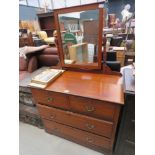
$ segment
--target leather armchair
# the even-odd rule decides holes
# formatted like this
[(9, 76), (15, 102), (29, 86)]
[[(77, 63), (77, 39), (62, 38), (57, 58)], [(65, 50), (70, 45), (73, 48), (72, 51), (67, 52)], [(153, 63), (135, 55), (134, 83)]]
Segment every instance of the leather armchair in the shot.
[(27, 59), (24, 59), (24, 57), (19, 57), (19, 80), (21, 80), (25, 77), (29, 75), (37, 69), (44, 66), (58, 66), (59, 64), (59, 58), (58, 54), (57, 49), (56, 47), (48, 47), (50, 48), (45, 48), (45, 49), (35, 53), (27, 54)]
[(58, 51), (56, 47), (51, 47), (47, 48), (41, 51), (37, 54), (38, 64), (39, 67), (46, 66), (57, 66), (59, 64), (59, 60)]

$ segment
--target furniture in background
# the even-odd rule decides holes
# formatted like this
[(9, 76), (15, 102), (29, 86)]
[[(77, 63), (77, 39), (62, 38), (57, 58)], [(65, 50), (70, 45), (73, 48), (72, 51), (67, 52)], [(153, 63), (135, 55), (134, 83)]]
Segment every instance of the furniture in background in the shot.
[(116, 50), (116, 56), (117, 54), (116, 58), (117, 56), (117, 61), (120, 61), (121, 65), (122, 68), (124, 66), (125, 58), (126, 47), (111, 47), (115, 52)]
[(134, 63), (135, 61), (135, 40), (127, 40), (126, 43), (126, 48), (127, 50), (125, 54), (125, 65), (129, 65)]
[(38, 52), (38, 51), (35, 53), (27, 55), (27, 59), (25, 59), (22, 57), (19, 58), (19, 104), (19, 115), (20, 121), (21, 121), (43, 128), (43, 124), (37, 109), (36, 106), (36, 104), (32, 96), (32, 94), (28, 85), (33, 77), (43, 71), (49, 67), (59, 67), (59, 59), (58, 55), (57, 48), (51, 47)]
[(19, 84), (19, 119), (20, 121), (34, 125), (40, 128), (43, 128), (43, 124), (37, 109), (36, 106), (35, 100), (33, 98), (30, 88), (29, 89), (28, 85), (31, 81), (32, 78), (38, 74), (46, 69), (47, 69), (47, 67), (43, 67), (39, 69), (38, 69), (31, 73), (26, 72), (28, 73), (27, 74), (23, 79), (20, 79)]
[(37, 69), (43, 66), (57, 66), (59, 63), (59, 59), (58, 52), (56, 47), (48, 47), (50, 48), (46, 48), (42, 50), (38, 51), (34, 53), (27, 54), (27, 59), (24, 59), (24, 57), (19, 57), (19, 70), (20, 70), (19, 74), (21, 74), (21, 78), (20, 79), (22, 78), (23, 80), (23, 78), (22, 74), (31, 73)]
[(117, 52), (112, 50), (111, 50), (107, 52), (107, 56), (106, 63), (111, 69), (113, 71), (115, 71), (120, 72), (121, 64), (119, 60), (117, 60)]
[(116, 20), (116, 14), (108, 14), (108, 27), (110, 28), (114, 28), (114, 27)]
[(115, 152), (114, 150), (114, 155), (135, 155), (135, 78), (133, 75), (133, 70), (129, 68), (125, 68), (127, 69), (124, 69), (123, 78), (124, 76), (124, 81), (125, 99), (125, 103), (122, 112), (122, 116), (120, 122), (120, 126), (118, 132), (118, 137), (116, 143)]
[(30, 31), (29, 33), (21, 34), (23, 35), (19, 36), (19, 47), (30, 46), (34, 46), (33, 37), (32, 39), (32, 34)]
[(50, 45), (55, 45), (55, 37), (48, 37), (47, 33), (45, 32), (47, 31), (38, 31), (37, 34), (41, 40), (42, 40), (46, 43)]
[[(121, 65), (120, 61), (117, 60), (117, 55), (116, 51), (112, 50), (109, 50), (106, 54), (106, 66), (107, 64), (108, 68), (109, 66), (112, 71), (120, 72)], [(96, 63), (97, 59), (97, 57), (95, 54), (94, 56), (94, 60)], [(102, 62), (103, 60), (103, 50), (102, 52)]]
[(53, 31), (56, 30), (54, 17), (54, 13), (52, 12), (47, 12), (49, 13), (45, 13), (37, 14), (40, 27), (41, 31), (45, 31), (46, 32), (48, 37), (53, 37)]
[(40, 31), (39, 24), (37, 20), (20, 20), (19, 23), (19, 28), (22, 29), (27, 29), (32, 33), (36, 33), (34, 32)]
[[(123, 37), (119, 36), (113, 36), (112, 38), (111, 36), (110, 45), (111, 46), (115, 46), (120, 47), (123, 40)], [(124, 38), (124, 40), (125, 40), (125, 39)]]
[(39, 38), (35, 38), (33, 39), (34, 43), (34, 46), (37, 46), (35, 47), (47, 44), (46, 42), (45, 44), (45, 41)]

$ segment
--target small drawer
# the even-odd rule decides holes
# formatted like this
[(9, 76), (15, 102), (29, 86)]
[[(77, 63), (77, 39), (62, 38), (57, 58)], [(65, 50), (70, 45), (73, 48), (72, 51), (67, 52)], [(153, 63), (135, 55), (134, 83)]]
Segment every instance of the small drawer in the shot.
[(91, 133), (74, 128), (64, 125), (51, 121), (47, 120), (43, 120), (44, 124), (45, 130), (50, 133), (63, 137), (65, 137), (67, 139), (75, 141), (79, 143), (84, 143), (88, 144), (92, 146), (96, 146), (101, 148), (105, 148), (106, 149), (111, 150), (111, 140), (107, 138), (96, 135), (95, 135)]
[(43, 104), (55, 107), (58, 107), (64, 109), (70, 109), (69, 106), (68, 100), (66, 95), (59, 93), (51, 92), (39, 89), (37, 89), (31, 88), (32, 93), (34, 97), (37, 102)]
[(72, 111), (73, 111), (84, 114), (98, 118), (99, 118), (109, 121), (113, 121), (114, 117), (115, 110), (116, 106), (114, 104), (110, 103), (97, 100), (96, 100), (85, 98), (73, 96), (69, 96), (70, 104)]
[(80, 129), (97, 134), (103, 136), (110, 138), (111, 138), (113, 129), (113, 123), (111, 122), (106, 121), (97, 119), (74, 113), (67, 111), (61, 110), (54, 108), (41, 105), (38, 104), (37, 106), (42, 118), (50, 120), (63, 124), (74, 127)]

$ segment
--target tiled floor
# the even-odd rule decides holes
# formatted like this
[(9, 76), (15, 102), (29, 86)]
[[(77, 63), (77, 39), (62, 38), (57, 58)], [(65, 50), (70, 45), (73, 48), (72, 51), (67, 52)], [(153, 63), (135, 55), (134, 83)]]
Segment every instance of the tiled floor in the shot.
[(71, 142), (67, 140), (51, 135), (47, 133), (42, 129), (20, 122), (19, 127), (20, 145), (19, 143), (20, 154), (18, 155), (103, 155), (103, 154), (92, 150), (77, 144)]

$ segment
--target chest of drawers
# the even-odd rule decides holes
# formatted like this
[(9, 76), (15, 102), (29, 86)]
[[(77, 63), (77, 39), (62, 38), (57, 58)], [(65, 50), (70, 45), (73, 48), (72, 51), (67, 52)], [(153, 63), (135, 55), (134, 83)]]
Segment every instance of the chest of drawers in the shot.
[[(65, 71), (63, 74), (44, 90), (43, 89), (31, 88), (32, 93), (34, 97), (37, 102), (37, 107), (43, 121), (45, 130), (49, 133), (62, 137), (80, 144), (91, 148), (108, 154), (112, 154), (113, 150), (120, 111), (121, 107), (124, 103), (122, 86), (121, 82), (121, 78), (113, 75), (107, 75), (88, 73), (73, 72), (69, 71)], [(78, 89), (80, 85), (81, 89)]]

